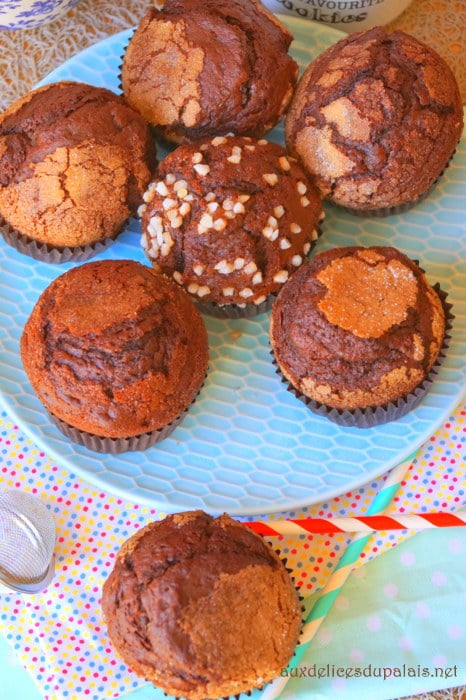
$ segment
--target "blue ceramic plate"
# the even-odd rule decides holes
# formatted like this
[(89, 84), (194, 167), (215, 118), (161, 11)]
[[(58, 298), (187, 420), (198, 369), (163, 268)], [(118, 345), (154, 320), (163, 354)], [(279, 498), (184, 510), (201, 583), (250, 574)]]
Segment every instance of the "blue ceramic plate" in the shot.
[[(439, 281), (454, 305), (455, 320), (450, 350), (436, 381), (420, 406), (399, 421), (367, 430), (341, 427), (313, 414), (283, 386), (272, 365), (269, 352), (267, 313), (250, 320), (219, 320), (206, 318), (211, 350), (210, 374), (201, 394), (184, 421), (167, 440), (142, 453), (127, 453), (120, 456), (101, 456), (69, 442), (52, 423), (32, 391), (20, 362), (19, 341), (23, 326), (40, 292), (70, 265), (55, 266), (34, 261), (0, 242), (0, 403), (39, 447), (63, 466), (101, 488), (133, 500), (150, 503), (169, 511), (200, 507), (212, 512), (228, 511), (233, 514), (253, 514), (292, 509), (329, 498), (360, 485), (390, 469), (420, 446), (453, 410), (463, 397), (466, 377), (466, 143), (464, 138), (447, 172), (430, 196), (409, 213), (380, 220), (352, 217), (328, 205), (324, 233), (315, 250), (341, 245), (393, 245), (420, 261), (432, 283)], [(131, 33), (129, 29), (83, 51), (49, 75), (44, 83), (65, 79), (84, 81), (118, 91), (119, 60)], [(339, 32), (304, 20), (282, 17), (296, 37), (291, 51), (302, 67), (343, 35)], [(138, 222), (132, 221), (124, 234), (100, 258), (133, 258), (146, 263), (139, 244), (140, 231)], [(268, 137), (282, 142), (283, 131), (279, 126)]]

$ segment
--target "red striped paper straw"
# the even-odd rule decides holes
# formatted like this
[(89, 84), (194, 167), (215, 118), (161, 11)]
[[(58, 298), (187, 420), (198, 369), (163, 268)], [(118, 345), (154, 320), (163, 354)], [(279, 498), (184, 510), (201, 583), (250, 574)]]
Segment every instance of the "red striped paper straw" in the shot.
[(466, 511), (459, 511), (455, 513), (443, 512), (386, 516), (382, 514), (378, 515), (320, 518), (285, 519), (274, 521), (265, 521), (245, 522), (244, 524), (260, 534), (266, 536), (275, 536), (280, 535), (287, 536), (308, 534), (357, 533), (368, 533), (378, 531), (403, 530), (422, 530), (432, 528), (461, 527), (466, 525)]

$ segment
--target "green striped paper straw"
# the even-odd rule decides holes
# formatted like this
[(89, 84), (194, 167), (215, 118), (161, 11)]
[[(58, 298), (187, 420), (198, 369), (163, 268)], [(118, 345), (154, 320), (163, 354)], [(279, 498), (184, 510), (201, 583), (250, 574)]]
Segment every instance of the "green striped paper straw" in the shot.
[[(300, 643), (296, 648), (295, 653), (288, 666), (286, 674), (275, 679), (262, 693), (261, 700), (273, 700), (281, 694), (289, 679), (291, 669), (298, 667), (302, 658), (322, 623), (331, 609), (335, 601), (356, 564), (367, 543), (372, 536), (371, 532), (355, 537), (346, 549), (310, 611), (305, 621), (300, 639)], [(375, 497), (367, 511), (368, 515), (381, 514), (388, 508), (407, 473), (416, 453), (414, 453), (390, 472), (383, 487)]]

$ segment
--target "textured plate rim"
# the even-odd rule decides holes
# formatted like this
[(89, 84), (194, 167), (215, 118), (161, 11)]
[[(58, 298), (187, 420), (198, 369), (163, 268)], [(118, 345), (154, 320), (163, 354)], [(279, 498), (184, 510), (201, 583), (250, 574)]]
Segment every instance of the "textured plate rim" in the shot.
[[(283, 502), (274, 501), (268, 505), (261, 503), (256, 506), (239, 504), (238, 508), (228, 506), (228, 512), (235, 515), (251, 515), (284, 511), (290, 509), (305, 507), (315, 503), (319, 503), (361, 486), (380, 476), (415, 453), (418, 449), (452, 412), (466, 395), (466, 385), (458, 395), (451, 396), (449, 401), (438, 414), (437, 419), (416, 436), (416, 440), (401, 450), (385, 464), (379, 464), (372, 469), (359, 474), (332, 489), (327, 485), (324, 493), (319, 492), (314, 500), (308, 495), (301, 500), (295, 498), (283, 497)], [(72, 454), (72, 461), (67, 457), (62, 457), (58, 450), (49, 444), (46, 435), (37, 430), (38, 426), (31, 427), (23, 420), (15, 405), (8, 404), (8, 398), (0, 390), (0, 403), (10, 419), (13, 419), (32, 442), (49, 457), (72, 473), (76, 473), (90, 483), (103, 490), (109, 491), (124, 501), (128, 500), (146, 504), (167, 511), (183, 510), (187, 507), (180, 502), (158, 500), (155, 492), (139, 487), (129, 490), (119, 487), (113, 483), (109, 484), (104, 471), (97, 474), (79, 463), (83, 456), (78, 453)], [(132, 33), (133, 29), (128, 28), (106, 38), (86, 48), (66, 61), (46, 76), (38, 85), (42, 85), (56, 80), (55, 76), (70, 64), (74, 63), (77, 58), (92, 57), (95, 51), (115, 43), (120, 43)], [(293, 28), (297, 28), (312, 37), (313, 22), (285, 15), (276, 15), (293, 33)], [(335, 42), (347, 35), (339, 30), (329, 27), (319, 26), (319, 30), (329, 34)], [(209, 505), (205, 508), (211, 512), (220, 512), (226, 508), (222, 505), (217, 511)], [(221, 501), (225, 498), (222, 494), (219, 499)]]

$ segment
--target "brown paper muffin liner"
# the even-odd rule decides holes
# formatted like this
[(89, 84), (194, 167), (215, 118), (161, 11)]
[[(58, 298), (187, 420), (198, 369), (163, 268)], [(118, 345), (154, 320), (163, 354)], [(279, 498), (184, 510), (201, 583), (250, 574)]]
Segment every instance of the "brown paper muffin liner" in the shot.
[(49, 413), (55, 424), (64, 435), (73, 442), (95, 452), (110, 454), (114, 455), (129, 451), (141, 451), (145, 450), (169, 436), (186, 415), (188, 408), (183, 413), (166, 426), (151, 432), (127, 438), (117, 438), (101, 437), (78, 429), (63, 421), (53, 414)]
[(341, 207), (343, 210), (352, 215), (361, 218), (365, 217), (374, 218), (383, 218), (404, 213), (412, 209), (421, 201), (426, 198), (435, 185), (435, 183), (425, 193), (415, 200), (396, 206), (383, 208), (372, 210), (359, 210), (346, 207)]
[(195, 303), (200, 312), (216, 318), (250, 318), (266, 312), (270, 310), (278, 293), (278, 291), (269, 295), (262, 303), (258, 304), (251, 303), (242, 305), (232, 304), (219, 305), (213, 302), (203, 302), (191, 297)]
[(436, 361), (424, 380), (410, 392), (402, 396), (397, 400), (381, 406), (350, 410), (343, 410), (328, 406), (306, 396), (292, 385), (288, 379), (284, 377), (272, 352), (273, 360), (277, 372), (288, 391), (292, 393), (314, 413), (327, 418), (331, 421), (344, 427), (369, 428), (397, 420), (418, 406), (432, 385), (445, 358), (451, 337), (450, 333), (454, 316), (451, 312), (452, 304), (447, 302), (447, 293), (441, 290), (440, 285), (436, 284), (432, 286), (440, 298), (445, 313), (446, 325), (442, 346)]
[(112, 237), (108, 237), (100, 241), (83, 246), (69, 247), (54, 247), (37, 241), (11, 227), (1, 216), (0, 218), (0, 233), (7, 244), (13, 247), (19, 252), (39, 261), (57, 264), (73, 261), (78, 262), (83, 262), (93, 257), (108, 248), (126, 225), (127, 221), (120, 230)]
[(355, 216), (362, 217), (366, 217), (383, 218), (388, 216), (401, 214), (410, 210), (430, 195), (435, 188), (438, 182), (444, 173), (448, 168), (453, 157), (457, 149), (454, 150), (447, 162), (447, 163), (439, 175), (430, 186), (427, 190), (414, 200), (406, 203), (391, 207), (387, 207), (370, 210), (360, 210), (348, 207), (340, 207), (345, 211)]
[(196, 401), (199, 394), (204, 384), (203, 383), (192, 402), (174, 419), (170, 423), (158, 429), (138, 435), (126, 438), (112, 438), (99, 436), (76, 428), (65, 422), (49, 411), (49, 414), (57, 428), (68, 438), (73, 442), (95, 452), (115, 455), (131, 451), (143, 451), (167, 438), (183, 420)]
[(127, 49), (133, 38), (139, 26), (139, 22), (133, 26), (133, 30), (128, 38), (127, 42), (123, 47), (122, 52), (119, 57), (120, 58), (120, 62), (117, 68), (118, 71), (117, 76), (118, 81), (117, 88), (124, 96), (124, 92), (122, 84), (122, 73), (124, 60)]

